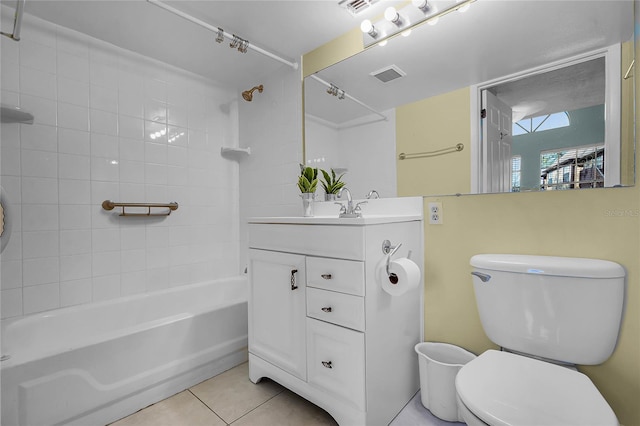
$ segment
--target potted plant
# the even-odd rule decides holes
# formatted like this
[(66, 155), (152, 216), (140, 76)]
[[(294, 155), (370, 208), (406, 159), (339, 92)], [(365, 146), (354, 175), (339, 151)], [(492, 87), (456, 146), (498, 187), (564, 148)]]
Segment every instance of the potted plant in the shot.
[(341, 180), (344, 175), (344, 173), (337, 177), (334, 169), (330, 169), (331, 173), (330, 175), (327, 171), (321, 169), (324, 179), (321, 183), (325, 191), (325, 201), (332, 201), (336, 199), (336, 195), (338, 194), (341, 188), (345, 186), (345, 182)]
[(305, 217), (313, 216), (313, 201), (318, 181), (317, 177), (318, 173), (318, 169), (302, 165), (300, 165), (301, 172), (297, 183), (298, 187), (302, 193), (301, 195), (303, 202), (303, 213)]

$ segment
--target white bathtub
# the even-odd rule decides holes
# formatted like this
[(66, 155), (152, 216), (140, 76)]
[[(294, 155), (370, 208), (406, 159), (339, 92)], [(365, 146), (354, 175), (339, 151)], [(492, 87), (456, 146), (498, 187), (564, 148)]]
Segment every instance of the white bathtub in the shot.
[(65, 424), (104, 425), (178, 392), (243, 362), (247, 359), (247, 284), (245, 276), (175, 288), (151, 294), (132, 296), (104, 302), (56, 310), (17, 319), (2, 321), (2, 353), (5, 360), (1, 362), (1, 426), (25, 425), (31, 426)]

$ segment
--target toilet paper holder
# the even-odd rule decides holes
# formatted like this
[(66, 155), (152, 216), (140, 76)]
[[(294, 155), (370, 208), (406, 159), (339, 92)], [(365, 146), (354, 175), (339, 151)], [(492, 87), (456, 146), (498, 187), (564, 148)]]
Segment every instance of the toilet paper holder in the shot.
[(391, 258), (402, 245), (402, 243), (397, 244), (396, 246), (392, 246), (390, 240), (384, 240), (382, 244), (382, 249), (383, 253), (387, 255), (386, 264), (386, 273), (389, 279), (392, 284), (397, 284), (398, 278), (396, 274), (390, 273), (389, 269)]

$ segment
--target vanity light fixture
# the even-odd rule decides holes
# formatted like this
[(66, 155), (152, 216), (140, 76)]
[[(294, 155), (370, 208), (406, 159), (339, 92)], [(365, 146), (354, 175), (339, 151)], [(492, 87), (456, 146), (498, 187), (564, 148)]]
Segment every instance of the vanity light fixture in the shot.
[(388, 7), (385, 11), (384, 18), (374, 23), (369, 20), (363, 21), (360, 27), (363, 33), (363, 43), (365, 48), (375, 44), (380, 44), (388, 39), (400, 34), (404, 36), (409, 36), (411, 28), (426, 22), (431, 25), (435, 25), (441, 17), (453, 11), (458, 10), (462, 12), (468, 10), (470, 4), (477, 0), (441, 0), (436, 8), (432, 0), (412, 0), (411, 3), (397, 11), (394, 7)]

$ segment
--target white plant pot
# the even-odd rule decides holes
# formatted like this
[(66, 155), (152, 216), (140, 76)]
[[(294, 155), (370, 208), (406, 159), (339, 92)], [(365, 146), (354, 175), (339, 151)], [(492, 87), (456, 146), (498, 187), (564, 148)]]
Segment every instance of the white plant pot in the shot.
[(301, 195), (303, 207), (303, 216), (306, 217), (313, 217), (314, 215), (314, 205), (313, 205), (315, 197), (315, 193), (302, 193)]

